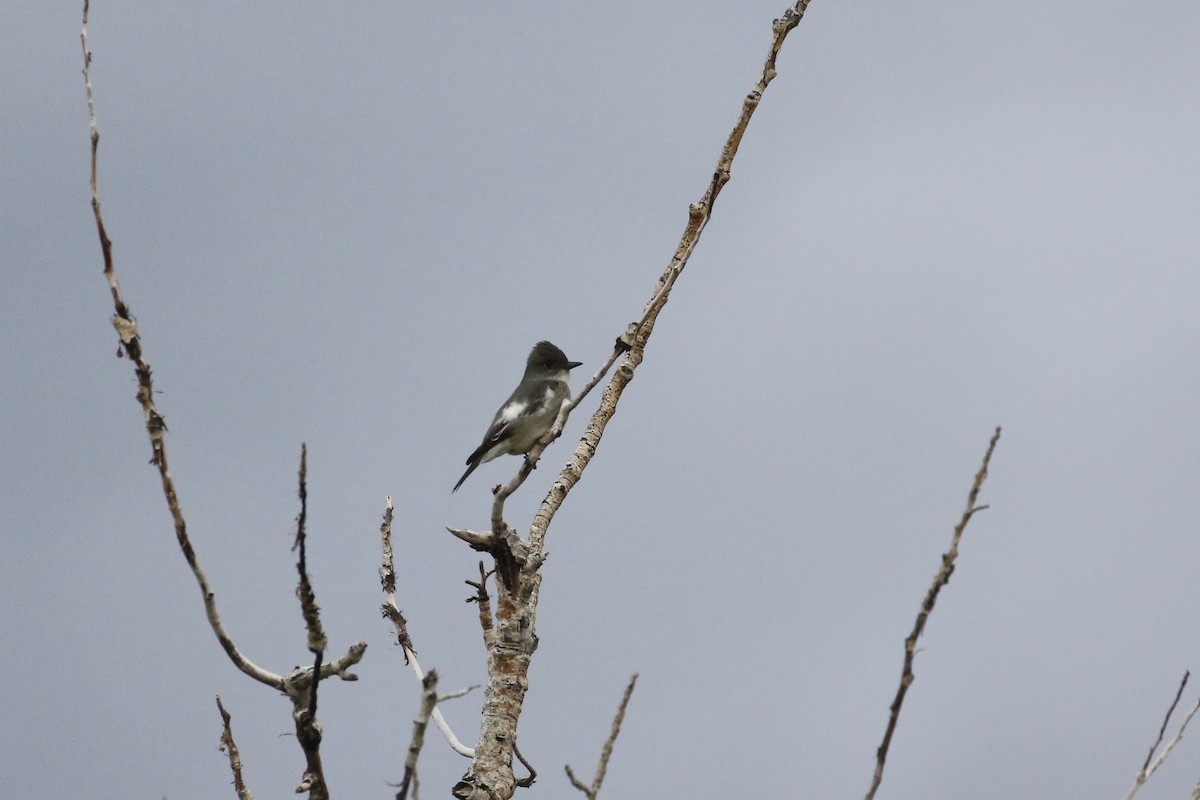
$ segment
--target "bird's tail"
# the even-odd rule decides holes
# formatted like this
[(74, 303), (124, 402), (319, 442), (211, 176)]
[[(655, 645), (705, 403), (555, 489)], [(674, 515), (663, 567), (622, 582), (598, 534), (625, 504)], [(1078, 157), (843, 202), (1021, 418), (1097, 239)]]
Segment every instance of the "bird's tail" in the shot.
[(467, 478), (476, 468), (481, 463), (479, 459), (473, 459), (467, 462), (468, 466), (466, 470), (452, 489), (452, 493), (456, 492), (457, 490)]

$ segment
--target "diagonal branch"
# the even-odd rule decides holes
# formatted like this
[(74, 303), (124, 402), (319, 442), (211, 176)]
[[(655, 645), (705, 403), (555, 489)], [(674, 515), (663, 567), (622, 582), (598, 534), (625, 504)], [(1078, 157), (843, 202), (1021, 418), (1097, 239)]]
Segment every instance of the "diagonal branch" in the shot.
[(410, 787), (415, 785), (417, 761), (424, 744), (424, 735), (430, 718), (438, 702), (436, 670), (431, 669), (422, 680), (422, 703), (417, 717), (414, 721), (412, 734), (405, 765), (404, 775), (395, 800), (407, 800)]
[(277, 689), (283, 690), (283, 678), (254, 664), (240, 652), (225, 629), (219, 615), (214, 593), (200, 564), (188, 536), (186, 523), (169, 469), (165, 439), (167, 429), (164, 416), (155, 406), (151, 367), (145, 360), (136, 321), (122, 296), (115, 272), (111, 241), (108, 237), (102, 215), (98, 189), (97, 170), (99, 133), (96, 119), (91, 70), (92, 56), (87, 42), (88, 3), (84, 0), (81, 39), (91, 144), (91, 167), (90, 174), (91, 202), (104, 262), (104, 274), (110, 289), (115, 311), (112, 323), (120, 338), (119, 354), (127, 357), (133, 362), (138, 385), (136, 397), (143, 410), (145, 424), (152, 448), (151, 464), (157, 468), (168, 508), (173, 520), (177, 541), (200, 589), (209, 623), (222, 648), (237, 668), (255, 680)]
[(492, 532), (498, 535), (507, 528), (503, 520), (504, 501), (528, 478), (545, 448), (560, 436), (570, 413), (599, 383), (622, 354), (633, 351), (605, 390), (601, 408), (594, 414), (585, 436), (568, 465), (563, 469), (542, 506), (530, 535), (541, 538), (558, 507), (580, 477), (594, 453), (604, 427), (613, 414), (621, 393), (643, 357), (643, 351), (658, 315), (667, 302), (672, 288), (688, 262), (711, 216), (714, 203), (721, 190), (729, 180), (732, 164), (750, 120), (770, 82), (776, 77), (776, 58), (787, 36), (801, 21), (810, 0), (799, 0), (780, 17), (773, 21), (774, 37), (758, 81), (743, 103), (742, 111), (724, 146), (708, 188), (700, 200), (690, 206), (688, 222), (674, 257), (660, 278), (653, 295), (638, 322), (630, 324), (625, 332), (617, 338), (613, 352), (573, 400), (564, 404), (554, 425), (527, 455), (516, 476), (496, 492), (492, 513)]
[[(384, 518), (380, 528), (382, 547), (382, 563), (380, 569), (381, 584), (385, 595), (385, 601), (382, 607), (383, 615), (391, 621), (396, 630), (398, 643), (402, 647), (406, 662), (410, 665), (418, 681), (424, 683), (427, 677), (417, 660), (416, 653), (407, 629), (406, 621), (396, 602), (396, 581), (391, 534), (394, 508), (390, 495), (386, 502)], [(454, 751), (466, 757), (474, 757), (474, 750), (461, 742), (454, 733), (436, 705), (431, 710), (432, 718), (445, 739)]]
[[(774, 22), (772, 42), (758, 81), (743, 101), (741, 113), (722, 150), (718, 163), (701, 199), (689, 207), (688, 219), (677, 250), (658, 282), (640, 320), (625, 329), (609, 361), (589, 386), (596, 385), (623, 354), (624, 359), (603, 391), (601, 401), (573, 455), (557, 477), (532, 522), (528, 539), (523, 539), (503, 520), (503, 502), (528, 474), (541, 450), (534, 448), (516, 478), (498, 492), (493, 507), (490, 531), (486, 534), (453, 529), (450, 531), (476, 549), (490, 552), (496, 560), (495, 643), (488, 651), (488, 683), (485, 694), (480, 736), (471, 767), (451, 792), (461, 800), (492, 800), (511, 797), (517, 785), (512, 768), (519, 717), (527, 688), (529, 663), (537, 645), (536, 616), (546, 531), (559, 507), (592, 458), (607, 423), (615, 413), (617, 402), (644, 357), (644, 351), (658, 316), (699, 241), (720, 191), (730, 178), (731, 166), (748, 124), (775, 72), (776, 58), (788, 34), (797, 26), (808, 5), (808, 0), (799, 0)], [(565, 413), (560, 408), (560, 418), (540, 446), (560, 432)]]
[(595, 800), (601, 787), (615, 741), (619, 734), (627, 706), (636, 684), (638, 674), (634, 672), (625, 690), (623, 697), (613, 721), (610, 733), (604, 744), (596, 772), (590, 787), (585, 785), (577, 779), (569, 765), (565, 765), (565, 771), (570, 781), (574, 787), (584, 793), (589, 800)]
[(1162, 741), (1165, 731), (1186, 687), (1188, 681), (1190, 677), (1190, 671), (1185, 671), (1176, 694), (1165, 715), (1155, 742), (1150, 749), (1143, 765), (1141, 772), (1145, 772), (1150, 765), (1155, 753)]
[(1001, 434), (999, 425), (995, 430), (969, 493), (966, 507), (960, 520), (954, 530), (950, 548), (942, 557), (942, 563), (923, 601), (912, 631), (905, 641), (905, 653), (900, 683), (895, 697), (890, 707), (887, 727), (881, 744), (877, 751), (877, 762), (871, 786), (865, 800), (872, 800), (881, 782), (888, 752), (906, 694), (915, 677), (912, 668), (918, 639), (922, 634), (942, 587), (947, 584), (954, 570), (959, 543), (968, 523), (976, 512), (988, 509), (986, 505), (976, 505), (976, 500), (987, 476), (989, 463)]
[(104, 272), (114, 304), (113, 324), (121, 343), (118, 353), (133, 361), (138, 384), (137, 399), (142, 408), (152, 448), (151, 463), (157, 467), (168, 508), (173, 520), (178, 543), (201, 591), (209, 624), (226, 654), (238, 669), (252, 678), (287, 694), (293, 704), (293, 718), (309, 764), (298, 791), (308, 791), (315, 800), (327, 799), (318, 753), (321, 731), (315, 717), (318, 682), (335, 674), (345, 680), (356, 680), (349, 668), (360, 661), (366, 649), (366, 643), (354, 644), (343, 657), (329, 664), (322, 664), (326, 641), (321, 628), (313, 591), (307, 575), (304, 526), (306, 515), (306, 451), (302, 450), (300, 478), (301, 514), (298, 520), (297, 547), (300, 552), (298, 567), (300, 578), (299, 593), (309, 635), (309, 648), (316, 658), (312, 668), (297, 668), (285, 677), (267, 671), (249, 661), (236, 647), (220, 620), (213, 591), (192, 547), (176, 489), (169, 470), (165, 438), (167, 428), (162, 414), (155, 406), (151, 368), (145, 359), (136, 321), (124, 300), (115, 274), (112, 246), (103, 221), (98, 189), (97, 169), (99, 137), (91, 75), (92, 58), (87, 41), (89, 3), (85, 0), (83, 8), (81, 42), (90, 132), (91, 154), (90, 184), (92, 206), (104, 263)]
[[(1185, 672), (1175, 697), (1168, 710), (1164, 719), (1155, 743), (1152, 747), (1142, 768), (1136, 777), (1135, 782), (1122, 800), (1130, 800), (1155, 771), (1161, 766), (1175, 746), (1181, 739), (1189, 723), (1200, 708), (1200, 699), (1191, 707), (1180, 726), (1177, 734), (1163, 748), (1159, 753), (1157, 758), (1153, 758), (1162, 740), (1166, 728), (1178, 704), (1190, 676), (1190, 672)], [(1200, 790), (1199, 785), (1191, 797), (1195, 798)]]
[(555, 421), (551, 428), (534, 446), (526, 455), (518, 472), (509, 482), (497, 490), (494, 498), (491, 518), (493, 534), (498, 535), (508, 529), (503, 520), (503, 511), (505, 502), (525, 481), (536, 467), (537, 463), (545, 449), (561, 435), (571, 412), (599, 383), (622, 353), (626, 352), (629, 348), (622, 338), (618, 338), (612, 353), (592, 377), (572, 399), (563, 404)]
[(530, 531), (530, 545), (536, 552), (541, 550), (546, 532), (555, 514), (594, 456), (606, 426), (613, 416), (621, 396), (644, 357), (644, 351), (659, 314), (668, 301), (672, 288), (689, 261), (711, 216), (717, 197), (731, 176), (732, 165), (749, 123), (769, 84), (776, 76), (776, 59), (788, 35), (800, 22), (809, 4), (808, 0), (798, 1), (771, 24), (774, 35), (759, 78), (754, 88), (743, 100), (741, 112), (724, 145), (714, 173), (702, 198), (689, 207), (688, 220), (675, 254), (661, 276), (639, 322), (632, 325), (618, 340), (617, 351), (625, 352), (624, 359), (603, 392), (600, 406), (593, 415), (579, 444), (547, 494), (534, 518)]

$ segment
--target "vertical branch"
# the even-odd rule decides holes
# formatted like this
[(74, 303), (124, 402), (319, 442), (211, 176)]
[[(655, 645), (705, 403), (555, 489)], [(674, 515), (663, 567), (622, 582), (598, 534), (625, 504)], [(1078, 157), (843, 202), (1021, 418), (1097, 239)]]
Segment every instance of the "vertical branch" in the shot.
[[(315, 599), (315, 593), (307, 571), (306, 542), (307, 495), (306, 474), (306, 463), (307, 451), (306, 444), (302, 443), (301, 460), (298, 479), (299, 486), (298, 493), (301, 504), (300, 512), (297, 518), (297, 532), (292, 551), (298, 552), (297, 570), (298, 574), (297, 595), (299, 599), (307, 633), (307, 646), (310, 652), (316, 656), (315, 674), (319, 674), (323, 654), (327, 646), (327, 639), (320, 620), (320, 610)], [(314, 681), (310, 703), (310, 711), (315, 716), (316, 710), (318, 680)]]
[(293, 715), (298, 739), (306, 758), (306, 769), (298, 791), (308, 791), (312, 800), (324, 800), (329, 797), (323, 774), (320, 750), (322, 732), (317, 716), (318, 689), (321, 677), (323, 656), (328, 642), (320, 621), (320, 612), (307, 570), (306, 545), (307, 491), (306, 479), (307, 461), (307, 447), (302, 443), (301, 459), (298, 478), (301, 507), (297, 520), (297, 531), (293, 549), (298, 552), (297, 570), (298, 574), (297, 592), (307, 632), (307, 647), (314, 657), (314, 665), (307, 679), (300, 677), (293, 682), (290, 675), (288, 693), (293, 702)]
[(986, 505), (976, 505), (977, 498), (987, 476), (989, 463), (1001, 434), (999, 425), (995, 430), (969, 493), (966, 508), (953, 533), (950, 549), (942, 557), (942, 563), (923, 601), (912, 631), (905, 641), (905, 653), (900, 683), (895, 697), (889, 709), (889, 719), (882, 742), (877, 751), (877, 762), (871, 785), (865, 800), (872, 800), (881, 782), (888, 752), (902, 706), (908, 690), (915, 678), (912, 668), (918, 639), (922, 634), (942, 587), (948, 583), (955, 566), (959, 543), (968, 523), (975, 513), (987, 509)]
[(405, 662), (409, 663), (409, 653), (416, 653), (407, 630), (407, 622), (396, 601), (396, 576), (394, 566), (393, 548), (391, 538), (391, 528), (393, 517), (393, 505), (389, 495), (386, 504), (384, 520), (380, 527), (382, 547), (382, 562), (379, 572), (385, 600), (381, 608), (384, 617), (392, 622), (397, 634), (397, 643), (402, 646), (405, 656)]
[(91, 148), (90, 159), (90, 178), (91, 202), (101, 247), (105, 273), (117, 310), (118, 316), (126, 319), (130, 318), (124, 306), (113, 268), (112, 244), (107, 235), (102, 216), (98, 189), (97, 168), (99, 135), (95, 109), (91, 70), (92, 57), (87, 42), (87, 30), (89, 11), (89, 1), (84, 0), (82, 16), (81, 42), (83, 53), (86, 100), (88, 112)]
[(479, 620), (481, 626), (485, 651), (490, 649), (494, 642), (494, 632), (490, 598), (486, 588), (487, 577), (495, 573), (486, 570), (484, 562), (480, 560), (479, 565), (480, 578), (479, 582), (469, 581), (464, 582), (476, 589), (475, 595), (466, 599), (468, 603), (473, 602), (478, 604)]
[(221, 698), (217, 694), (216, 701), (223, 723), (223, 729), (219, 744), (219, 750), (227, 753), (234, 781), (234, 786), (239, 800), (253, 800), (252, 795), (245, 785), (242, 773), (242, 764), (239, 751), (233, 737), (231, 729), (231, 717), (222, 704)]

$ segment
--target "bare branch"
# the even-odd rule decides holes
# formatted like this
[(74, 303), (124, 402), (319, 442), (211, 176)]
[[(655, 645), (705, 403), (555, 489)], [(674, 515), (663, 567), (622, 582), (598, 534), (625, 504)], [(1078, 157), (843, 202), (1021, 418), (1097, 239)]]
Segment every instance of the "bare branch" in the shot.
[(587, 785), (582, 783), (575, 775), (570, 765), (568, 764), (564, 766), (565, 772), (572, 786), (590, 797), (591, 795), (591, 788)]
[[(382, 607), (384, 616), (388, 618), (396, 629), (397, 639), (403, 650), (406, 663), (411, 667), (418, 681), (424, 683), (426, 676), (419, 663), (406, 625), (406, 621), (396, 602), (396, 583), (391, 536), (394, 508), (390, 495), (386, 501), (384, 518), (380, 528), (382, 547), (382, 564), (380, 570), (381, 583), (385, 596), (385, 601)], [(431, 713), (434, 721), (443, 736), (454, 751), (466, 757), (473, 757), (474, 751), (459, 740), (452, 730), (439, 709), (435, 705)]]
[(165, 439), (167, 430), (163, 416), (155, 406), (151, 369), (145, 358), (135, 319), (123, 299), (115, 273), (111, 243), (105, 231), (97, 185), (98, 133), (90, 68), (92, 59), (87, 42), (88, 4), (85, 0), (81, 38), (86, 92), (91, 134), (91, 175), (92, 205), (104, 262), (104, 271), (114, 303), (113, 323), (120, 339), (120, 352), (134, 363), (138, 384), (137, 398), (142, 408), (152, 448), (151, 462), (159, 471), (163, 492), (174, 523), (178, 543), (201, 591), (209, 624), (228, 657), (243, 673), (288, 695), (293, 704), (293, 719), (309, 765), (299, 790), (309, 791), (315, 800), (328, 798), (321, 772), (318, 750), (321, 734), (315, 715), (318, 682), (323, 677), (337, 675), (345, 680), (356, 679), (347, 669), (362, 659), (367, 644), (361, 642), (351, 648), (347, 655), (332, 664), (322, 666), (325, 642), (311, 585), (307, 577), (304, 528), (306, 515), (306, 448), (302, 448), (300, 476), (301, 513), (299, 518), (296, 545), (299, 550), (300, 598), (309, 634), (309, 648), (316, 660), (312, 668), (295, 670), (286, 677), (271, 673), (252, 663), (238, 650), (220, 620), (213, 591), (192, 547), (174, 483), (169, 470)]
[(360, 641), (350, 647), (345, 655), (335, 661), (324, 664), (320, 668), (320, 679), (324, 680), (334, 675), (345, 681), (354, 681), (358, 679), (356, 675), (349, 672), (348, 668), (360, 662), (364, 655), (368, 644)]
[(529, 544), (524, 540), (511, 527), (505, 526), (502, 530), (485, 533), (447, 527), (448, 531), (456, 537), (470, 545), (474, 550), (491, 554), (495, 560), (496, 566), (495, 573), (500, 581), (510, 592), (515, 591), (522, 571), (536, 572), (545, 558), (540, 552), (532, 550)]
[(491, 519), (493, 532), (498, 533), (507, 527), (503, 521), (503, 510), (506, 499), (520, 487), (536, 467), (541, 455), (548, 446), (561, 436), (567, 420), (572, 410), (595, 388), (622, 353), (626, 352), (630, 347), (624, 345), (622, 338), (618, 338), (614, 351), (593, 376), (575, 396), (563, 404), (553, 426), (526, 455), (515, 477), (495, 492)]
[(424, 743), (424, 735), (430, 718), (438, 702), (436, 670), (431, 669), (422, 681), (423, 690), (421, 706), (417, 717), (414, 721), (412, 734), (405, 765), (404, 776), (395, 800), (407, 800), (409, 789), (416, 776), (416, 766), (419, 755)]
[(482, 631), (485, 650), (490, 650), (494, 642), (494, 632), (490, 598), (486, 589), (486, 581), (488, 576), (494, 574), (494, 571), (487, 571), (482, 560), (478, 564), (480, 575), (480, 582), (464, 581), (476, 589), (476, 594), (472, 597), (467, 598), (467, 602), (474, 602), (478, 604), (479, 618)]
[(451, 534), (470, 545), (474, 549), (481, 552), (490, 552), (494, 544), (495, 537), (490, 533), (484, 533), (473, 531), (466, 529), (458, 529), (447, 527), (447, 529)]
[(439, 693), (437, 697), (438, 705), (446, 701), (463, 697), (481, 686), (476, 684), (445, 693)]
[[(505, 501), (531, 474), (545, 448), (560, 436), (571, 411), (597, 386), (621, 355), (636, 348), (638, 354), (627, 359), (622, 368), (628, 374), (622, 382), (615, 377), (605, 392), (613, 408), (603, 418), (605, 425), (611, 416), (621, 392), (642, 359), (642, 354), (657, 317), (667, 300), (675, 282), (688, 262), (711, 215), (716, 198), (729, 179), (733, 161), (750, 120), (767, 87), (776, 75), (775, 65), (777, 56), (787, 35), (798, 25), (808, 5), (808, 0), (799, 0), (773, 23), (774, 38), (758, 82), (743, 103), (743, 110), (724, 146), (715, 172), (703, 197), (689, 208), (689, 220), (671, 263), (660, 278), (654, 294), (638, 322), (632, 323), (616, 341), (613, 352), (574, 399), (563, 404), (555, 424), (527, 455), (516, 476), (496, 492), (492, 512), (492, 529), (496, 534), (504, 530), (503, 509)], [(602, 424), (595, 437), (595, 441), (577, 448), (574, 459), (577, 469), (570, 464), (564, 468), (543, 507), (544, 512), (560, 483), (564, 485), (554, 507), (554, 511), (579, 478), (594, 452), (603, 429)], [(602, 413), (598, 410), (588, 428), (590, 434)], [(589, 451), (585, 458), (580, 456), (583, 450)], [(541, 528), (548, 528), (549, 518)]]
[(234, 781), (234, 786), (239, 800), (253, 800), (252, 794), (245, 786), (242, 773), (242, 764), (239, 751), (233, 737), (231, 729), (231, 717), (222, 704), (221, 698), (217, 694), (216, 701), (223, 723), (223, 729), (219, 744), (219, 750), (227, 753)]
[[(1182, 694), (1189, 677), (1190, 672), (1185, 672), (1176, 695), (1165, 717), (1157, 739), (1143, 767), (1135, 778), (1135, 782), (1122, 800), (1130, 800), (1148, 779), (1162, 764), (1175, 746), (1182, 738), (1189, 723), (1200, 708), (1200, 697), (1187, 713), (1177, 733), (1163, 748), (1159, 753), (1158, 757), (1151, 762), (1154, 753), (1162, 739), (1165, 730)], [(1200, 784), (1191, 796), (1197, 797), (1200, 790)]]
[(301, 460), (298, 478), (301, 509), (297, 519), (297, 532), (293, 548), (298, 554), (297, 568), (298, 580), (297, 592), (306, 626), (308, 650), (314, 655), (314, 663), (306, 687), (302, 680), (293, 684), (299, 690), (287, 692), (293, 701), (293, 715), (298, 739), (306, 758), (306, 770), (301, 784), (314, 800), (322, 800), (328, 796), (320, 753), (322, 730), (317, 718), (318, 690), (322, 676), (322, 663), (327, 640), (322, 627), (314, 590), (307, 572), (306, 546), (307, 490), (306, 480), (307, 466), (307, 447), (302, 443)]
[[(468, 758), (473, 758), (475, 751), (461, 742), (450, 727), (439, 709), (435, 706), (432, 712), (432, 718), (450, 747), (458, 754)], [(423, 682), (425, 675), (414, 652), (406, 651), (408, 662), (418, 680)], [(438, 700), (448, 699), (457, 693), (452, 693)], [(477, 687), (471, 687), (466, 690), (460, 690), (464, 694), (471, 689)]]
[(523, 755), (520, 751), (518, 746), (514, 742), (513, 750), (517, 758), (523, 766), (527, 769), (529, 773), (526, 777), (516, 780), (515, 786), (522, 788), (529, 788), (535, 783), (537, 776), (537, 771)]
[(975, 513), (986, 509), (987, 505), (977, 506), (975, 502), (987, 476), (989, 463), (1001, 434), (1001, 428), (997, 426), (975, 477), (964, 512), (953, 533), (950, 549), (942, 557), (942, 563), (923, 601), (912, 631), (905, 641), (905, 653), (901, 678), (897, 692), (889, 710), (889, 719), (882, 742), (877, 751), (877, 762), (871, 786), (866, 796), (866, 800), (873, 798), (881, 782), (888, 752), (906, 694), (915, 677), (912, 668), (918, 639), (923, 633), (927, 620), (933, 609), (941, 588), (947, 584), (954, 569), (959, 543), (967, 525)]
[(723, 147), (716, 169), (702, 198), (690, 206), (687, 223), (673, 258), (661, 276), (641, 319), (618, 339), (615, 351), (625, 352), (624, 360), (604, 390), (599, 408), (594, 413), (579, 444), (542, 502), (531, 526), (530, 541), (535, 551), (540, 551), (545, 534), (555, 514), (594, 456), (606, 426), (613, 416), (621, 396), (644, 357), (644, 351), (659, 314), (667, 302), (672, 288), (689, 261), (711, 216), (715, 202), (721, 190), (730, 179), (733, 162), (751, 118), (769, 84), (776, 76), (776, 59), (788, 34), (798, 25), (808, 6), (808, 0), (798, 0), (772, 23), (773, 38), (758, 81), (753, 89), (744, 99), (741, 112)]
[(379, 571), (382, 586), (385, 596), (385, 601), (382, 607), (383, 615), (391, 621), (396, 630), (398, 644), (404, 648), (406, 663), (408, 662), (407, 652), (415, 652), (407, 630), (406, 619), (396, 603), (396, 576), (394, 568), (393, 551), (391, 539), (391, 528), (393, 517), (393, 505), (389, 495), (386, 502), (384, 519), (380, 529), (382, 544), (382, 563)]
[(564, 767), (571, 784), (585, 794), (589, 800), (595, 800), (604, 779), (614, 743), (618, 737), (628, 703), (635, 687), (638, 675), (634, 672), (625, 690), (623, 697), (613, 721), (610, 733), (604, 744), (596, 772), (590, 787), (585, 785), (577, 779), (569, 765)]
[(1176, 694), (1165, 715), (1155, 742), (1149, 750), (1141, 771), (1144, 773), (1149, 766), (1157, 748), (1162, 741), (1166, 729), (1184, 691), (1190, 676), (1190, 671), (1185, 671)]
[[(327, 639), (320, 620), (320, 610), (316, 603), (314, 590), (307, 572), (306, 547), (307, 492), (306, 479), (306, 464), (307, 452), (306, 443), (302, 445), (298, 495), (301, 502), (301, 508), (297, 521), (297, 532), (292, 551), (298, 552), (297, 568), (299, 581), (297, 589), (307, 633), (307, 646), (310, 652), (318, 656), (324, 652), (327, 647)], [(315, 714), (315, 686), (314, 682), (313, 710)], [(315, 669), (319, 672), (320, 666), (319, 661)]]
[(490, 552), (496, 560), (496, 593), (493, 646), (488, 649), (488, 676), (480, 733), (473, 765), (451, 791), (459, 800), (493, 800), (511, 797), (517, 785), (511, 766), (519, 719), (528, 682), (529, 663), (536, 644), (536, 613), (544, 551), (544, 537), (555, 513), (592, 458), (607, 423), (615, 413), (617, 402), (641, 361), (656, 320), (667, 301), (671, 289), (687, 263), (711, 214), (716, 197), (729, 179), (732, 163), (748, 123), (775, 74), (776, 57), (788, 33), (798, 25), (809, 0), (799, 0), (773, 23), (772, 44), (756, 86), (743, 101), (741, 113), (727, 141), (702, 199), (690, 206), (685, 230), (672, 260), (662, 274), (640, 321), (628, 327), (615, 344), (613, 355), (581, 397), (594, 386), (623, 353), (625, 358), (603, 391), (599, 407), (591, 418), (584, 436), (543, 501), (531, 525), (528, 540), (523, 540), (503, 521), (503, 502), (532, 470), (546, 443), (560, 433), (565, 416), (562, 409), (554, 427), (529, 454), (517, 477), (498, 491), (493, 504), (490, 535), (455, 529), (450, 531), (475, 549)]
[(136, 397), (143, 410), (145, 424), (152, 449), (151, 463), (159, 472), (163, 493), (173, 520), (177, 541), (199, 587), (210, 626), (226, 654), (238, 669), (255, 680), (277, 689), (283, 689), (283, 678), (254, 664), (241, 653), (224, 628), (218, 612), (214, 593), (200, 564), (188, 536), (186, 523), (169, 469), (165, 439), (167, 429), (164, 416), (155, 406), (151, 367), (145, 360), (136, 321), (122, 296), (115, 272), (112, 246), (102, 217), (97, 178), (99, 132), (96, 119), (91, 70), (92, 56), (87, 42), (88, 3), (84, 1), (81, 40), (90, 131), (91, 153), (90, 185), (92, 206), (104, 263), (104, 274), (109, 286), (115, 311), (112, 321), (120, 340), (118, 354), (127, 357), (133, 362), (138, 385)]

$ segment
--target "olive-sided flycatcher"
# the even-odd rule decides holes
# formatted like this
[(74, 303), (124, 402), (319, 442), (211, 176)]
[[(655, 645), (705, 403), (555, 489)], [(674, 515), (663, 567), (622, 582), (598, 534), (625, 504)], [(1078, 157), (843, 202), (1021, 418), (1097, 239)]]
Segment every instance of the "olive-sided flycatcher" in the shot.
[(562, 350), (548, 341), (541, 341), (534, 346), (528, 357), (524, 374), (518, 386), (497, 412), (480, 445), (466, 460), (467, 469), (451, 491), (456, 491), (471, 473), (481, 464), (505, 454), (524, 455), (549, 431), (556, 419), (562, 404), (570, 398), (568, 383), (569, 371), (583, 363), (568, 360)]

